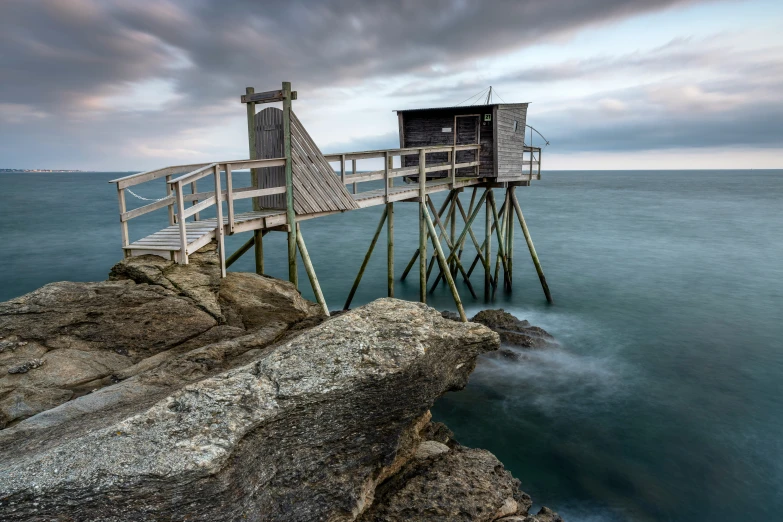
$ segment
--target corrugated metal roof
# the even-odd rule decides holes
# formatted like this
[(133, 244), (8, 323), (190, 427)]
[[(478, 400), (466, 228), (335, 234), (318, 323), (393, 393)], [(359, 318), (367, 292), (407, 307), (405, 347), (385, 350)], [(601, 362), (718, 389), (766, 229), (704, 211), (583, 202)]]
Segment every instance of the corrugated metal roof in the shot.
[(519, 103), (499, 103), (475, 105), (462, 105), (439, 107), (420, 108), (408, 109), (398, 109), (392, 112), (409, 112), (418, 111), (439, 110), (462, 109), (477, 109), (507, 106), (515, 106), (528, 105), (530, 102), (521, 102)]

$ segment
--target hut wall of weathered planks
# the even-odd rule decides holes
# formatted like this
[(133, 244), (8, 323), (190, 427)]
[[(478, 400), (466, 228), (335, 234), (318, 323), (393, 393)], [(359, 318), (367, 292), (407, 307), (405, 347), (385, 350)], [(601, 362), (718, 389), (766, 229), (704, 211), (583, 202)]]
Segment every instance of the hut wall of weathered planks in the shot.
[[(478, 154), (479, 166), (459, 169), (456, 175), (463, 177), (496, 178), (500, 181), (521, 181), (523, 173), (522, 157), (525, 144), (524, 136), (528, 103), (512, 104), (493, 104), (407, 110), (398, 111), (400, 147), (414, 147), (479, 143), (481, 147)], [(456, 163), (476, 161), (476, 151), (458, 151)], [(427, 163), (448, 161), (447, 153), (427, 154)], [(418, 157), (410, 156), (404, 159), (404, 166), (418, 166)], [(446, 174), (428, 174), (428, 178), (442, 177)]]

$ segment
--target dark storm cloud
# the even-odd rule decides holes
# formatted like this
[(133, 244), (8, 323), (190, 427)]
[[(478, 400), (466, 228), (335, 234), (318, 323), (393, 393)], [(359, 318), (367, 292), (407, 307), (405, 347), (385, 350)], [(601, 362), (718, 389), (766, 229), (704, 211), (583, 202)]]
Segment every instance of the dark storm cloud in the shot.
[(188, 2), (144, 1), (122, 2), (81, 0), (57, 1), (10, 0), (2, 3), (0, 21), (0, 66), (6, 79), (0, 87), (0, 103), (39, 103), (54, 110), (60, 102), (83, 103), (124, 83), (159, 78), (175, 80), (178, 91), (207, 104), (236, 93), (237, 86), (257, 82), (259, 78), (287, 78), (304, 87), (347, 84), (371, 77), (428, 69), (433, 63), (458, 68), (463, 60), (522, 46), (583, 27), (680, 3), (685, 0), (501, 1), (491, 3), (452, 0), (428, 1), (414, 0), (397, 2), (353, 0), (318, 2), (264, 2), (241, 0)]

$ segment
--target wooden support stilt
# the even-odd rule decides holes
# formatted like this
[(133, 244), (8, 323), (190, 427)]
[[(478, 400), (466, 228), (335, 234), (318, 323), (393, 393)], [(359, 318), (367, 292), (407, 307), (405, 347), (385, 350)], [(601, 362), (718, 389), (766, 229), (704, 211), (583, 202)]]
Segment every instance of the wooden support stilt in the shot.
[[(483, 263), (483, 246), (479, 245), (478, 241), (473, 232), (472, 229), (469, 229), (469, 234), (477, 252), (477, 257), (482, 258)], [(466, 214), (463, 207), (462, 208), (461, 202), (458, 201), (458, 207), (461, 214), (463, 218), (463, 220), (467, 221), (467, 216), (470, 212)], [(460, 252), (462, 252), (464, 245), (464, 240), (462, 246), (461, 244)]]
[(384, 208), (381, 218), (359, 271), (355, 279), (343, 309), (348, 311), (352, 300), (358, 287), (364, 272), (373, 252), (375, 245), (382, 230), (387, 217), (387, 210)]
[(389, 190), (393, 185), (394, 178), (389, 178), (389, 173), (393, 167), (393, 158), (387, 153), (385, 157), (386, 162), (385, 169), (386, 202), (387, 216), (387, 297), (394, 297), (394, 203), (388, 201), (388, 196)]
[(294, 206), (292, 162), (291, 125), (291, 86), (290, 82), (282, 82), (283, 100), (283, 129), (285, 166), (286, 200), (286, 210), (288, 229), (288, 255), (289, 281), (293, 283), (296, 288), (298, 288), (298, 275), (296, 257), (297, 240), (296, 239), (297, 233), (296, 220)]
[[(500, 260), (504, 271), (507, 275), (508, 269), (506, 262), (505, 253), (504, 236), (502, 228), (502, 224), (500, 221), (495, 202), (494, 193), (491, 193), (489, 200), (495, 222), (497, 223), (496, 232), (498, 243), (498, 257)], [(495, 279), (495, 286), (497, 286), (497, 276)]]
[(507, 188), (505, 204), (506, 208), (505, 210), (507, 226), (506, 249), (508, 272), (508, 279), (506, 285), (508, 290), (511, 290), (513, 281), (513, 263), (514, 241), (514, 227), (513, 212), (511, 209), (511, 194), (514, 190), (514, 186)]
[(420, 297), (420, 302), (426, 303), (427, 279), (427, 273), (426, 269), (427, 259), (426, 249), (427, 231), (424, 215), (426, 211), (425, 201), (426, 195), (426, 178), (425, 165), (426, 157), (424, 149), (419, 149), (419, 163), (418, 167), (419, 173), (419, 245)]
[[(485, 248), (485, 242), (480, 245), (480, 246), (477, 250), (481, 252), (476, 255), (468, 271), (468, 276), (472, 275), (473, 271), (477, 265), (480, 260), (483, 268), (484, 262), (483, 252)], [(494, 233), (495, 229), (495, 226), (493, 222), (490, 233)], [(505, 207), (501, 207), (501, 213), (504, 211)]]
[(316, 298), (316, 300), (321, 307), (326, 317), (330, 317), (330, 314), (318, 281), (317, 277), (306, 247), (300, 228), (299, 223), (295, 224), (297, 229), (296, 239), (300, 254), (313, 291)]
[(423, 213), (436, 253), (440, 266), (442, 274), (443, 273), (449, 287), (450, 288), (462, 322), (467, 322), (467, 318), (457, 289), (449, 269), (449, 265), (445, 257), (439, 241), (432, 220), (426, 207), (422, 207)]
[(393, 203), (386, 203), (387, 217), (387, 293), (388, 297), (394, 297), (394, 207)]
[[(474, 186), (472, 192), (469, 207), (467, 214), (468, 216), (472, 213), (476, 195), (478, 187)], [(458, 200), (458, 206), (461, 212), (462, 217), (465, 222), (467, 219), (464, 209)], [(465, 239), (464, 238), (460, 246), (460, 251), (458, 252), (458, 256), (461, 261), (461, 258), (464, 248)], [(470, 231), (472, 236), (472, 228)]]
[[(457, 244), (461, 244), (465, 239), (468, 233), (471, 229), (472, 225), (487, 197), (487, 192), (486, 189), (480, 198), (478, 203), (475, 208), (466, 221), (465, 225), (460, 235), (457, 240)], [(450, 262), (453, 258), (457, 256), (458, 252), (455, 248), (450, 253), (447, 261)], [(471, 271), (466, 275), (470, 275)]]
[(554, 303), (539, 260), (528, 229), (515, 193), (512, 193), (511, 197), (513, 202), (514, 208), (524, 235), (533, 261), (544, 292), (547, 300), (550, 303)]
[[(454, 195), (452, 199), (450, 215), (451, 215), (450, 232), (450, 239), (451, 245), (448, 247), (451, 249), (455, 243), (456, 237), (456, 207), (459, 200), (459, 192), (454, 190), (454, 172), (452, 172), (452, 191)], [(450, 269), (454, 278), (457, 270), (457, 266), (456, 262), (451, 262)], [(454, 260), (459, 260), (459, 254)]]
[[(457, 240), (457, 244), (461, 243), (465, 238), (479, 212), (487, 197), (487, 191), (485, 191), (480, 198), (473, 212), (469, 217), (460, 235)], [(449, 254), (448, 261), (449, 261), (459, 253), (455, 250)]]
[[(406, 278), (419, 256), (419, 251), (417, 247), (401, 276), (401, 280), (405, 280)], [(442, 216), (447, 207), (450, 200), (450, 198), (448, 195), (446, 199), (443, 203), (438, 213), (439, 216)]]
[[(500, 250), (503, 250), (499, 247), (495, 257), (495, 264), (492, 279), (493, 294), (497, 290), (498, 282), (498, 278), (502, 255)], [(497, 230), (499, 237), (505, 238), (506, 228), (506, 224), (503, 220), (505, 213), (500, 211), (496, 229), (493, 225), (493, 230)], [(504, 238), (503, 241), (498, 241), (499, 245), (505, 242)]]
[[(485, 300), (489, 300), (490, 296), (491, 272), (490, 264), (491, 246), (492, 213), (489, 202), (490, 200), (488, 197), (485, 206), (485, 227), (484, 250), (484, 270), (485, 274), (484, 281), (484, 292)], [(487, 188), (486, 192), (491, 194), (492, 188)]]
[(265, 270), (264, 263), (263, 240), (263, 234), (261, 230), (254, 230), (254, 242), (255, 272), (260, 275), (263, 275)]
[(234, 263), (252, 247), (254, 246), (255, 242), (255, 233), (251, 238), (242, 245), (239, 249), (229, 256), (226, 260), (226, 268), (230, 267)]
[[(428, 203), (435, 216), (435, 220), (441, 231), (448, 246), (451, 251), (456, 251), (455, 246), (446, 233), (445, 227), (435, 212), (435, 208), (431, 201), (428, 197)], [(470, 281), (457, 255), (452, 257), (450, 262), (454, 264), (457, 270), (461, 272), (464, 280), (474, 298), (478, 298), (477, 297)], [(437, 286), (439, 279), (443, 277), (442, 269), (438, 276), (438, 278), (433, 285), (430, 291), (432, 292)]]

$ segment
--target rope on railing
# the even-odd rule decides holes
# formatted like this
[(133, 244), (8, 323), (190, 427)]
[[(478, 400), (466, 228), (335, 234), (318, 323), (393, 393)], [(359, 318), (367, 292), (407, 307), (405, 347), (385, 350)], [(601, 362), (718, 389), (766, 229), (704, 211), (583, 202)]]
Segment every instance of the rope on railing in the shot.
[(137, 198), (144, 201), (149, 201), (156, 202), (164, 200), (169, 198), (172, 196), (166, 196), (162, 198), (156, 199), (147, 198), (140, 196), (132, 191), (132, 190), (126, 187), (124, 190), (125, 190), (132, 195)]

